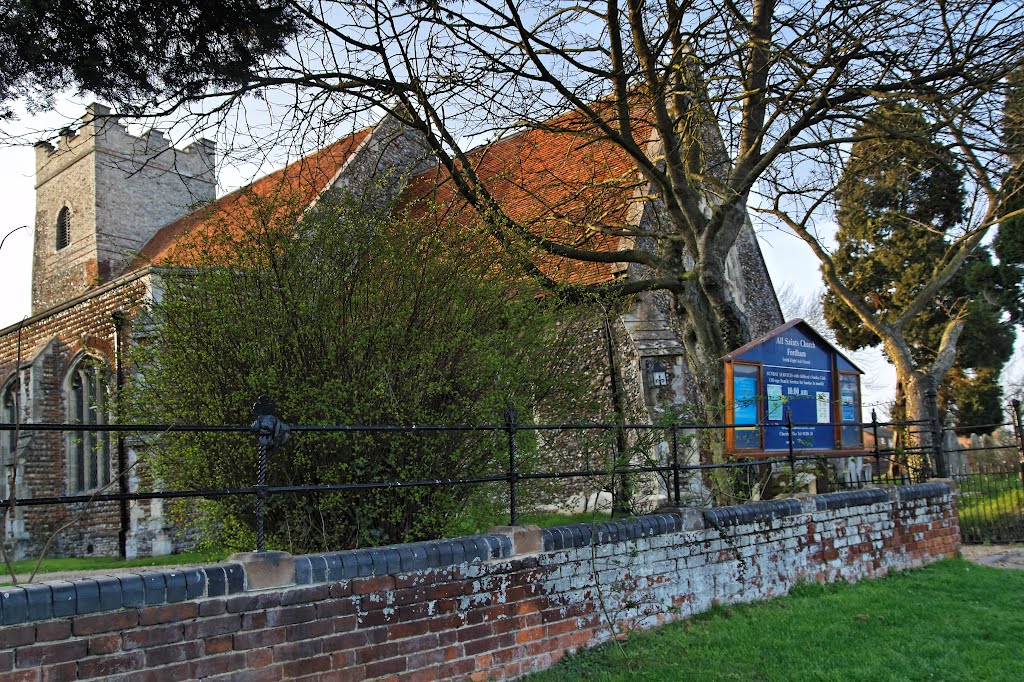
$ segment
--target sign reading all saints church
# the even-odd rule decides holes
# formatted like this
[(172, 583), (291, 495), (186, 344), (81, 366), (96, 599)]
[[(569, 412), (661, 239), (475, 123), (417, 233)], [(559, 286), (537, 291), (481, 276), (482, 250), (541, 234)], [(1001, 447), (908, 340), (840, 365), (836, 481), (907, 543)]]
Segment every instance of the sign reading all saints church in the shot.
[(789, 451), (790, 443), (796, 451), (818, 451), (862, 449), (860, 376), (863, 372), (803, 320), (794, 320), (724, 357), (726, 390), (726, 424), (735, 426), (726, 430), (728, 452), (739, 455), (775, 454)]

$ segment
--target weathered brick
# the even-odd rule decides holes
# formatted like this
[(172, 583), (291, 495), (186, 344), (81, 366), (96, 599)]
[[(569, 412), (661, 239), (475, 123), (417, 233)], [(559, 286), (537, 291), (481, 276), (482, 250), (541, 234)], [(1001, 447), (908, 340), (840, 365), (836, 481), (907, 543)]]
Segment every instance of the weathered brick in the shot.
[(365, 674), (367, 678), (382, 677), (386, 675), (392, 675), (403, 672), (407, 669), (407, 660), (404, 656), (399, 658), (394, 658), (367, 664), (365, 666)]
[(231, 613), (221, 616), (215, 616), (184, 624), (184, 631), (186, 639), (202, 639), (218, 635), (237, 632), (241, 629), (242, 617), (238, 614)]
[(210, 677), (221, 674), (243, 670), (246, 666), (245, 654), (240, 652), (232, 652), (203, 658), (192, 663), (192, 672), (195, 677), (202, 678)]
[(291, 642), (277, 645), (272, 648), (274, 662), (286, 662), (308, 658), (320, 654), (323, 650), (324, 640), (302, 640), (304, 641)]
[(366, 670), (361, 666), (340, 668), (336, 665), (334, 670), (320, 674), (320, 679), (324, 681), (337, 682), (360, 682), (367, 679)]
[(198, 659), (206, 653), (203, 642), (192, 640), (167, 645), (150, 647), (145, 649), (145, 661), (147, 667), (157, 667), (189, 660)]
[(326, 636), (323, 640), (324, 649), (329, 651), (353, 649), (359, 647), (367, 646), (370, 643), (367, 635), (367, 631), (358, 630), (347, 632)]
[(269, 666), (273, 663), (273, 654), (271, 649), (267, 648), (263, 648), (245, 652), (247, 668), (257, 668)]
[(0, 682), (39, 682), (41, 679), (41, 669), (33, 669), (31, 670), (15, 671), (4, 673), (0, 676)]
[(326, 600), (330, 597), (330, 584), (319, 584), (311, 586), (291, 589), (285, 591), (280, 594), (280, 605), (285, 606), (315, 602)]
[(494, 630), (489, 622), (474, 626), (461, 628), (458, 632), (458, 640), (461, 642), (492, 636)]
[(393, 576), (386, 575), (373, 577), (355, 579), (350, 582), (352, 593), (359, 595), (373, 593), (383, 593), (393, 590), (395, 585)]
[(286, 639), (286, 629), (282, 626), (273, 628), (248, 632), (239, 632), (234, 635), (233, 648), (236, 650), (242, 650), (251, 649), (259, 647), (268, 647), (277, 644), (283, 643)]
[(41, 682), (67, 682), (78, 679), (78, 663), (74, 662), (68, 662), (59, 664), (53, 665), (42, 668), (41, 673)]
[(36, 625), (36, 642), (53, 641), (67, 639), (71, 636), (71, 623), (66, 620), (59, 620), (42, 622)]
[(233, 650), (233, 634), (225, 634), (207, 638), (203, 640), (205, 653), (208, 655), (221, 654)]
[(309, 621), (316, 618), (316, 607), (312, 604), (304, 604), (300, 605), (292, 606), (268, 610), (266, 614), (268, 626), (287, 625)]
[(87, 652), (87, 645), (85, 640), (73, 640), (60, 642), (52, 642), (21, 647), (16, 650), (16, 664), (18, 668), (24, 668), (37, 667), (51, 664), (77, 660), (84, 657)]
[(463, 643), (463, 649), (466, 656), (475, 656), (478, 654), (506, 647), (516, 644), (516, 637), (515, 633), (506, 633)]
[(331, 669), (331, 657), (328, 655), (321, 655), (310, 658), (284, 663), (284, 673), (286, 677), (296, 677), (313, 673), (320, 673)]
[(267, 627), (266, 611), (250, 611), (242, 613), (241, 628), (243, 630), (249, 630), (262, 629)]
[(74, 619), (72, 623), (72, 630), (76, 636), (83, 636), (132, 628), (139, 624), (139, 612), (133, 609), (125, 609), (120, 611), (83, 616)]
[(224, 603), (227, 611), (230, 613), (238, 613), (246, 611), (252, 611), (258, 609), (258, 597), (254, 595), (237, 595), (225, 599)]
[(99, 677), (108, 677), (115, 674), (137, 670), (143, 667), (145, 660), (143, 651), (133, 651), (114, 655), (110, 655), (98, 658), (86, 658), (78, 663), (80, 678)]
[(474, 670), (474, 661), (467, 659), (463, 659), (449, 662), (433, 669), (437, 679), (456, 678), (464, 677)]
[(327, 618), (335, 616), (341, 616), (350, 615), (356, 613), (356, 604), (353, 600), (346, 598), (339, 598), (335, 599), (329, 599), (315, 604), (317, 618)]
[(220, 599), (208, 599), (203, 601), (199, 602), (199, 616), (204, 617), (215, 616), (224, 614), (227, 610), (224, 600)]
[(182, 641), (183, 637), (183, 627), (179, 622), (165, 625), (142, 627), (123, 633), (123, 647), (126, 651), (139, 648), (143, 648)]
[(16, 626), (0, 626), (0, 647), (5, 648), (13, 648), (36, 642), (36, 626), (32, 624)]
[(100, 655), (114, 653), (121, 649), (122, 636), (118, 634), (105, 634), (89, 638), (87, 642), (88, 652), (90, 656)]
[(283, 665), (278, 664), (274, 665), (268, 665), (253, 669), (242, 670), (235, 673), (231, 674), (229, 679), (233, 682), (274, 682), (285, 679), (284, 670)]
[(430, 632), (429, 624), (425, 621), (404, 622), (396, 623), (388, 626), (389, 639), (392, 640), (421, 635)]
[(171, 604), (145, 607), (141, 609), (138, 616), (140, 626), (179, 621), (186, 621), (198, 617), (198, 604), (191, 602), (183, 602)]
[(351, 584), (349, 580), (344, 582), (336, 583), (330, 585), (330, 598), (337, 598), (346, 597), (352, 594)]

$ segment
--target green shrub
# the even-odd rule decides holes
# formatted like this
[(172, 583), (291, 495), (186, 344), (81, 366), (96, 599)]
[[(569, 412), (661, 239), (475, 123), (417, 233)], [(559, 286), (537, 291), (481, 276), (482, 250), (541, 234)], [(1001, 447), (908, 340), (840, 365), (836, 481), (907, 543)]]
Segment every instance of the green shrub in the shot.
[[(505, 405), (515, 405), (521, 420), (528, 420), (536, 401), (556, 383), (573, 384), (572, 377), (553, 369), (561, 351), (554, 323), (563, 312), (554, 298), (539, 296), (529, 283), (508, 275), (513, 271), (481, 235), (452, 229), (441, 235), (410, 219), (360, 205), (351, 196), (323, 200), (306, 216), (301, 205), (251, 196), (244, 212), (214, 221), (215, 229), (182, 241), (178, 258), (190, 267), (166, 268), (161, 277), (162, 296), (145, 314), (134, 356), (133, 418), (143, 421), (195, 424), (248, 424), (254, 398), (264, 392), (274, 400), (279, 418), (290, 424), (466, 424), (499, 422)], [(507, 460), (504, 432), (411, 432), (296, 432), (287, 446), (272, 456), (268, 469), (268, 485), (287, 485), (454, 478), (503, 473)], [(299, 553), (438, 537), (452, 518), (477, 502), (494, 507), (494, 491), (467, 486), (273, 495), (267, 505), (267, 545)], [(167, 433), (152, 444), (152, 472), (162, 487), (181, 489), (252, 486), (256, 477), (256, 446), (250, 434)], [(179, 505), (180, 512), (204, 523), (201, 535), (221, 546), (251, 548), (255, 522), (253, 496), (235, 496)], [(537, 449), (527, 433), (519, 442), (523, 467), (530, 468)]]

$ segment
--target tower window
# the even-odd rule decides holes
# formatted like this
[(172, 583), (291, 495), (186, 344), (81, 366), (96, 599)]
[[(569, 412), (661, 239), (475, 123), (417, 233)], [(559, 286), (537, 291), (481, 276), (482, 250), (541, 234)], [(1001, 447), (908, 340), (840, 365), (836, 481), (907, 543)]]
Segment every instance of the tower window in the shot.
[(68, 207), (64, 206), (58, 213), (56, 229), (56, 249), (60, 250), (68, 246), (70, 242), (70, 213)]

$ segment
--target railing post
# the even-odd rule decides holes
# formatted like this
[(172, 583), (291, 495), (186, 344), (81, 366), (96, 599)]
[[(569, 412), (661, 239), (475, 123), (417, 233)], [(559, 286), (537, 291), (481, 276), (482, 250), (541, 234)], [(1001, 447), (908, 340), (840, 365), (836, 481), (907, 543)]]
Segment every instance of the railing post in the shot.
[(510, 508), (510, 526), (516, 526), (518, 522), (517, 497), (517, 484), (519, 476), (517, 468), (516, 455), (516, 443), (515, 439), (517, 414), (514, 406), (510, 401), (503, 413), (507, 436), (509, 461), (508, 470), (508, 477)]
[(875, 462), (879, 478), (882, 478), (881, 460), (880, 456), (879, 439), (879, 427), (876, 410), (872, 407), (871, 416), (872, 430), (873, 434)]
[(677, 423), (673, 421), (671, 428), (671, 446), (674, 502), (676, 507), (680, 506), (681, 491), (680, 484), (680, 476), (678, 452), (679, 447), (678, 438), (678, 427)]
[[(937, 401), (937, 392), (933, 381), (926, 391), (927, 408), (929, 415), (929, 425), (932, 433), (931, 441), (934, 463), (934, 470), (936, 475), (941, 478), (947, 478), (948, 474), (943, 449), (943, 429), (939, 417)], [(930, 472), (926, 471), (926, 479)]]
[(793, 441), (793, 429), (791, 408), (788, 405), (785, 410), (785, 415), (788, 438), (788, 450), (789, 462), (791, 467), (792, 489), (796, 491), (796, 460)]
[(1013, 425), (1017, 443), (1020, 474), (1023, 486), (1024, 484), (1024, 414), (1022, 414), (1022, 402), (1018, 399), (1013, 399), (1010, 404), (1013, 417)]
[(276, 418), (274, 405), (267, 395), (263, 394), (257, 400), (252, 409), (254, 420), (250, 428), (257, 435), (258, 453), (257, 469), (256, 552), (265, 552), (265, 508), (268, 495), (268, 488), (266, 484), (266, 470), (269, 453), (285, 444), (289, 436), (289, 427)]

